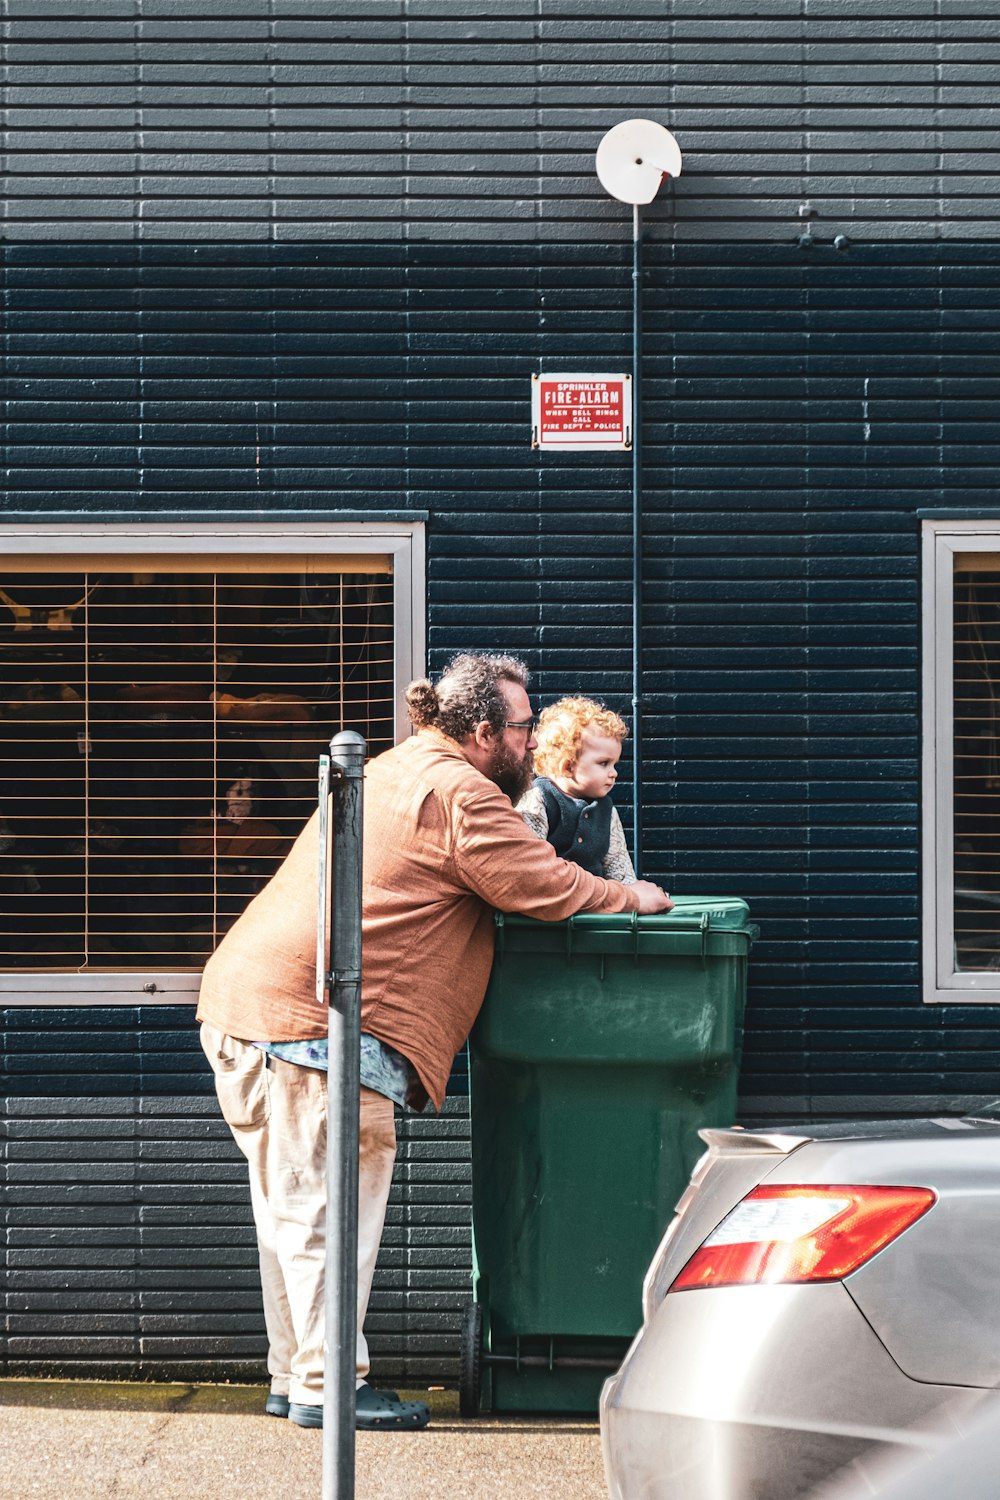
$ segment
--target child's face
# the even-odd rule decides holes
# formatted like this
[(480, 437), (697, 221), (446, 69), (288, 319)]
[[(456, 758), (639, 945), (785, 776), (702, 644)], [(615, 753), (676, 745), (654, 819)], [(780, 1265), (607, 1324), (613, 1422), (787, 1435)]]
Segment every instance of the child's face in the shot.
[(617, 779), (617, 764), (620, 758), (622, 746), (620, 740), (584, 731), (580, 753), (575, 765), (566, 778), (563, 788), (568, 794), (589, 801), (602, 798), (611, 791)]

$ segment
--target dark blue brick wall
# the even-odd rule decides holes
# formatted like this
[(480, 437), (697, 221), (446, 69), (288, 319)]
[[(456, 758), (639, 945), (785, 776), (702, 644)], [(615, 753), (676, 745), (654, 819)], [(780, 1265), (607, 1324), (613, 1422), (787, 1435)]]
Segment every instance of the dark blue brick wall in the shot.
[[(849, 251), (770, 244), (664, 244), (646, 246), (644, 693), (646, 869), (677, 891), (745, 894), (763, 933), (753, 955), (743, 1083), (746, 1116), (948, 1108), (994, 1092), (1000, 1037), (993, 1008), (922, 1005), (919, 991), (918, 508), (995, 506), (997, 307), (1000, 303), (1000, 248), (990, 244), (853, 245)], [(533, 369), (630, 367), (630, 249), (624, 245), (24, 244), (3, 248), (4, 492), (0, 517), (248, 516), (328, 511), (427, 513), (430, 667), (467, 645), (518, 650), (529, 660), (541, 700), (581, 688), (629, 711), (631, 463), (627, 455), (534, 455), (529, 446), (529, 378)], [(119, 1373), (196, 1370), (218, 1359), (231, 1374), (260, 1368), (252, 1248), (238, 1165), (217, 1120), (189, 1009), (41, 1006), (1, 1013), (7, 1298), (2, 1349), (10, 1371), (99, 1368)], [(405, 1147), (374, 1310), (386, 1372), (447, 1373), (468, 1261), (464, 1125), (454, 1112), (436, 1134), (421, 1121)], [(88, 1335), (49, 1305), (52, 1276), (99, 1300), (123, 1285), (112, 1321)], [(211, 1251), (204, 1310), (183, 1291), (207, 1242)], [(127, 1164), (99, 1142), (125, 1130)], [(99, 1258), (121, 1240), (117, 1271)], [(628, 775), (617, 797), (628, 826)]]
[(2, 1092), (7, 1099), (42, 1096), (54, 1099), (83, 1096), (123, 1099), (132, 1096), (195, 1094), (215, 1097), (212, 1078), (205, 1065), (191, 1008), (146, 1006), (96, 1007), (25, 1006), (4, 1010)]
[[(3, 1047), (0, 1056), (0, 1121), (3, 1101), (41, 1096), (54, 1099), (93, 1097), (111, 1099), (175, 1097), (179, 1094), (215, 1098), (213, 1077), (202, 1052), (193, 1006), (61, 1006), (54, 1004), (43, 1007), (25, 1005), (1, 1010)], [(461, 1097), (468, 1093), (467, 1057), (464, 1051), (455, 1059), (447, 1091)], [(59, 995), (55, 981), (52, 994)]]
[[(918, 996), (918, 507), (994, 504), (996, 304), (1000, 298), (1000, 253), (994, 245), (855, 245), (847, 252), (794, 246), (653, 244), (646, 248), (645, 648), (647, 869), (675, 890), (742, 892), (764, 929), (753, 962), (744, 1087), (751, 1100), (989, 1091), (998, 1042), (992, 1009), (924, 1008)], [(528, 445), (528, 381), (534, 368), (627, 368), (631, 346), (628, 247), (543, 245), (62, 245), (9, 245), (4, 252), (7, 512), (138, 515), (392, 509), (428, 511), (430, 665), (466, 644), (522, 651), (543, 699), (580, 687), (626, 710), (630, 691), (630, 468), (628, 455), (535, 455)], [(47, 1035), (86, 1057), (83, 1013), (48, 1012), (42, 1037), (15, 1012), (6, 1049), (10, 1081), (49, 1070)], [(146, 1017), (116, 1074), (144, 1087), (177, 1087), (176, 1056)]]

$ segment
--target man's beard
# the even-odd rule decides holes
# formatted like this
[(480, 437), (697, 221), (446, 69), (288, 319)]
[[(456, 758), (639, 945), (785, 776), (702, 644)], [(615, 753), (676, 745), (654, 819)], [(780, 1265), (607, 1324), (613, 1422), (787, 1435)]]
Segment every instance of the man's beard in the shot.
[(502, 740), (495, 748), (491, 770), (490, 779), (516, 804), (532, 784), (534, 777), (532, 751), (526, 751), (522, 757), (518, 757)]

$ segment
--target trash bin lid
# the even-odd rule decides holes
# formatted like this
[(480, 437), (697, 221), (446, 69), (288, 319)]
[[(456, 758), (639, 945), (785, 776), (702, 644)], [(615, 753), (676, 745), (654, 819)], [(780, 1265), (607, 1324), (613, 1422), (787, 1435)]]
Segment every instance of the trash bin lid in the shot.
[(674, 907), (666, 916), (640, 920), (658, 922), (663, 921), (676, 927), (693, 920), (700, 926), (703, 916), (707, 913), (711, 930), (738, 930), (748, 927), (749, 910), (746, 901), (740, 898), (724, 896), (720, 897), (697, 895), (673, 895)]
[(560, 922), (546, 922), (516, 914), (495, 913), (498, 936), (498, 957), (510, 943), (523, 951), (566, 946), (568, 952), (633, 952), (649, 954), (686, 951), (694, 939), (702, 952), (746, 952), (759, 930), (749, 921), (748, 905), (742, 898), (722, 896), (674, 896), (674, 909), (666, 914), (645, 916), (632, 913), (581, 914)]

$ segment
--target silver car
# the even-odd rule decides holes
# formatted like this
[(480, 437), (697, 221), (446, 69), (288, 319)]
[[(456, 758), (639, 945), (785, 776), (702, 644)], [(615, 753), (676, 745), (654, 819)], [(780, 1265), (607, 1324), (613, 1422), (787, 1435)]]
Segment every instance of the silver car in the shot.
[(916, 1500), (997, 1500), (1000, 1463), (1000, 1411), (995, 1400), (984, 1418), (981, 1411), (970, 1420), (957, 1421), (954, 1434), (943, 1429), (941, 1448), (928, 1455), (896, 1454), (884, 1461), (859, 1461), (846, 1469), (828, 1485), (822, 1485), (811, 1500)]
[(606, 1477), (613, 1500), (795, 1500), (809, 1495), (837, 1473), (898, 1452), (937, 1447), (961, 1410), (1000, 1386), (1000, 1121), (944, 1118), (935, 1120), (836, 1124), (776, 1131), (705, 1130), (707, 1147), (652, 1263), (643, 1288), (643, 1325), (618, 1374), (607, 1382), (600, 1400)]

